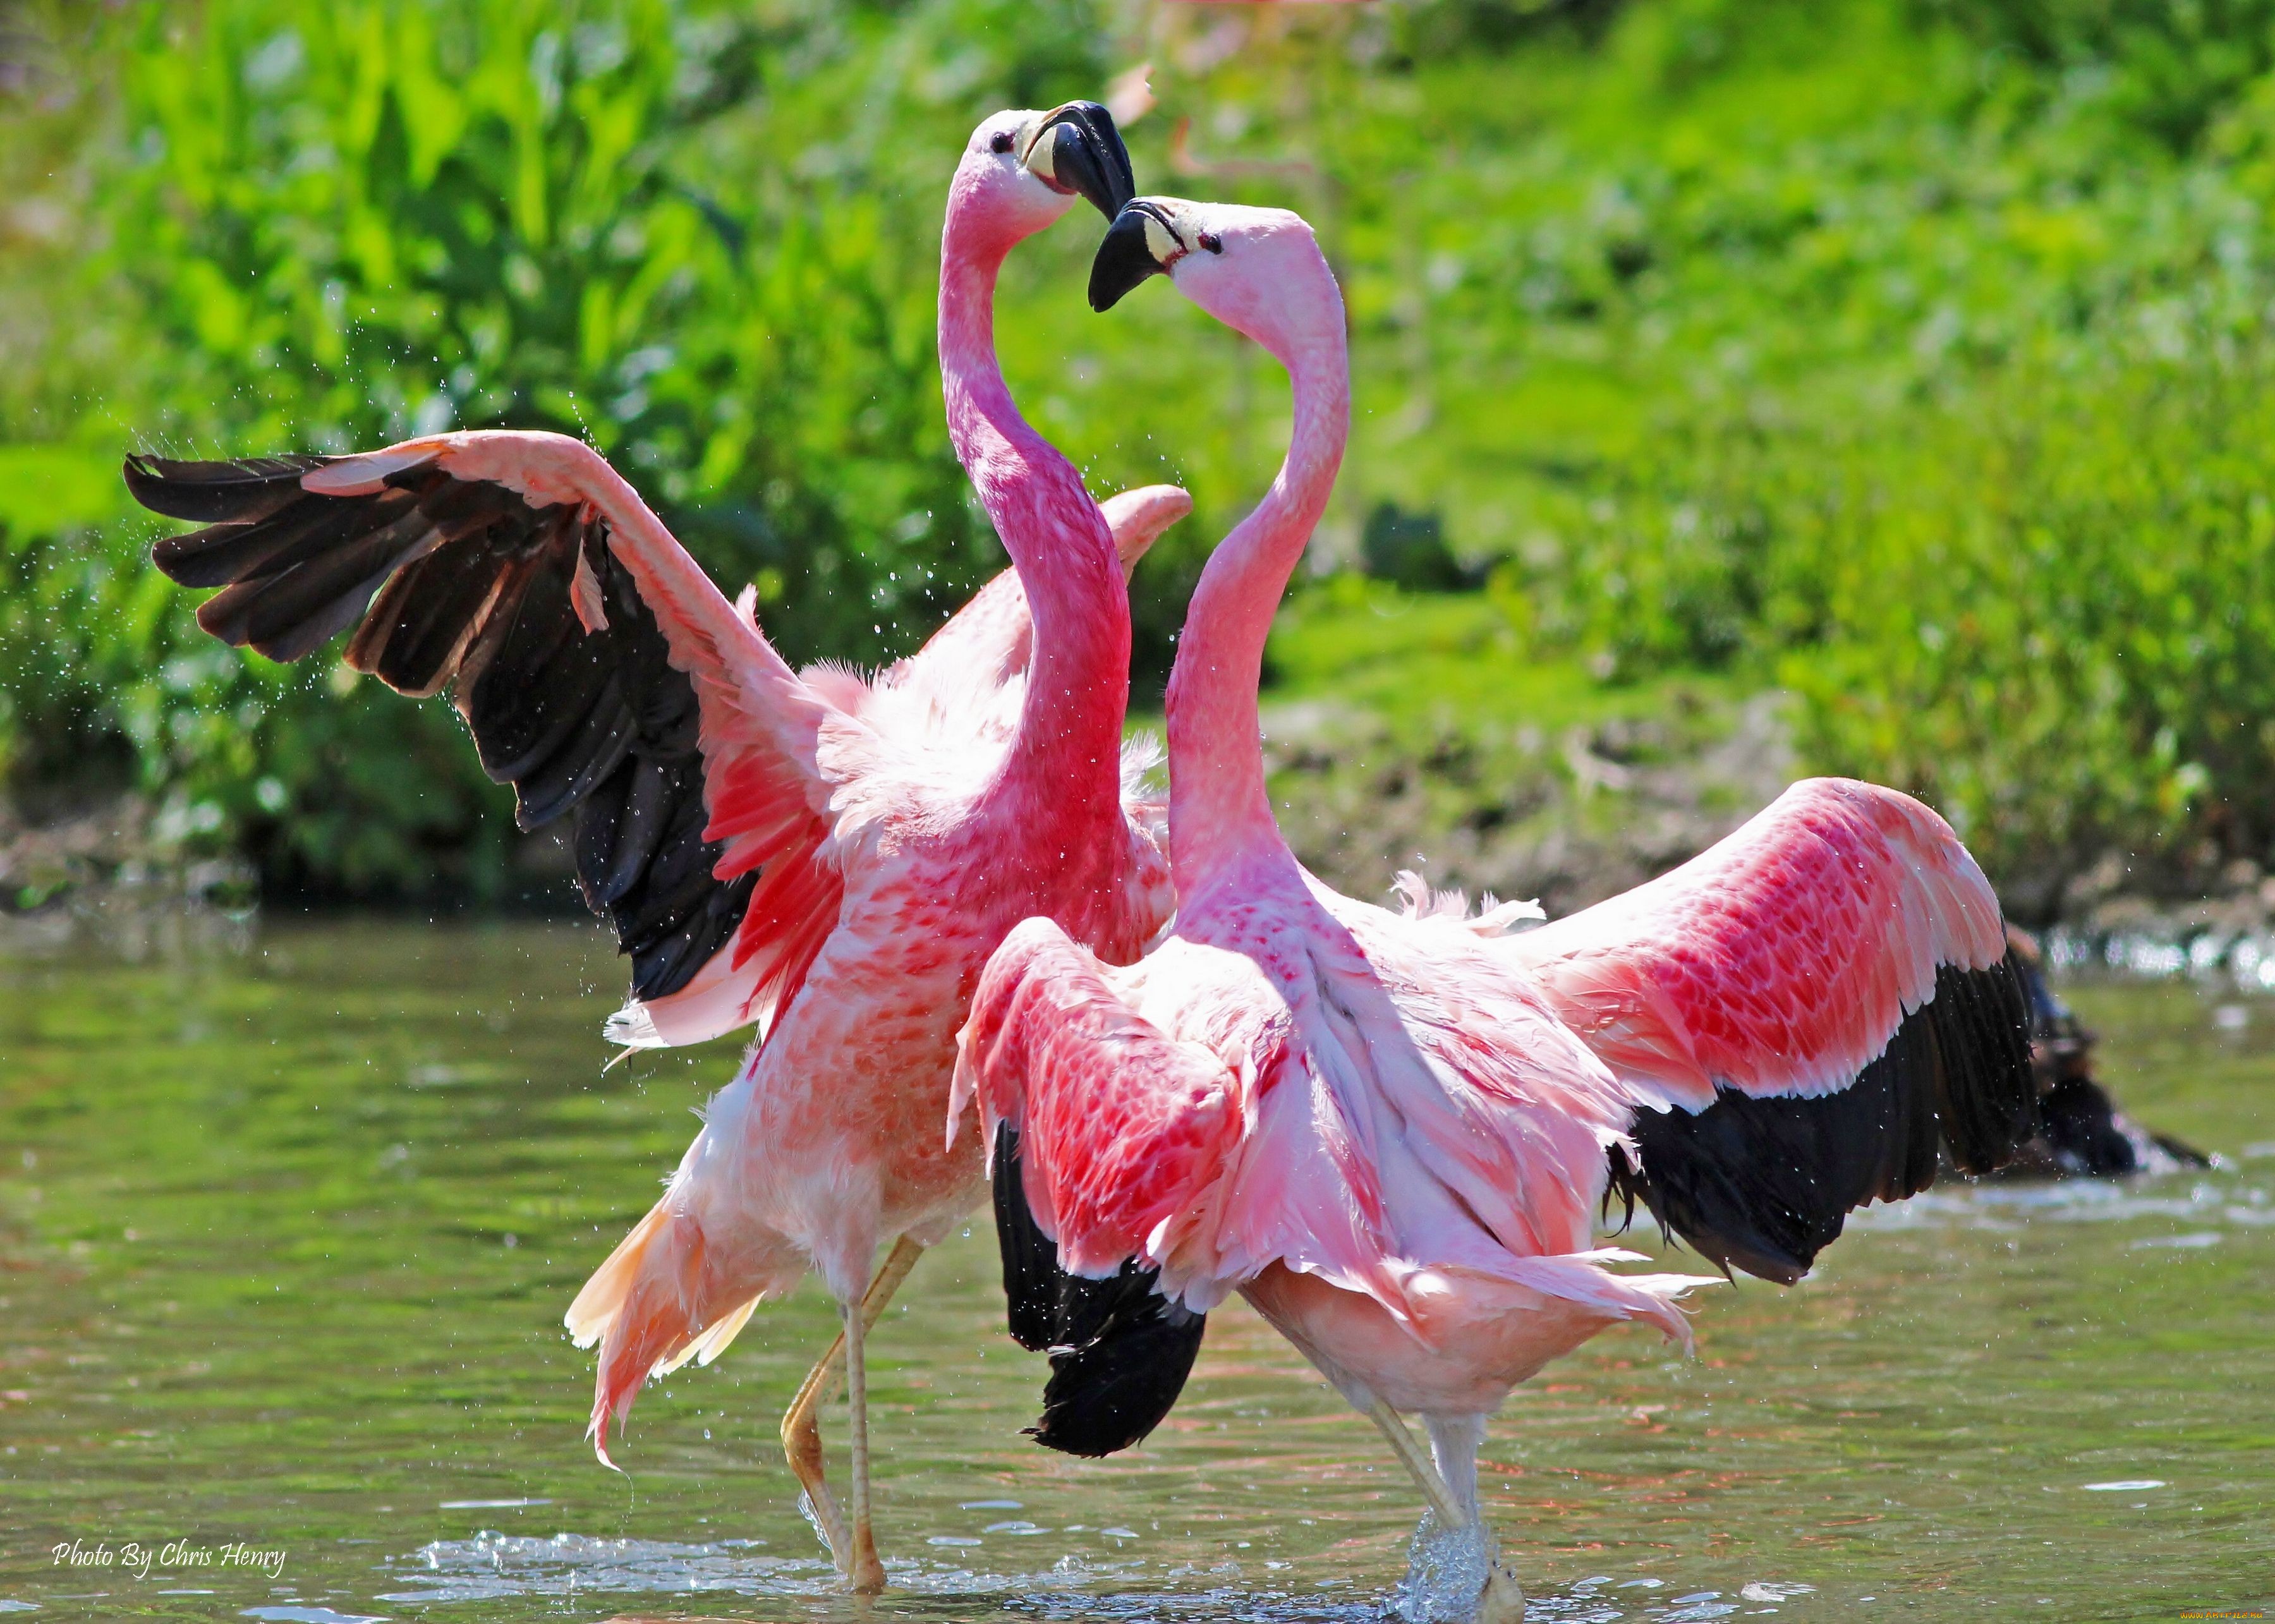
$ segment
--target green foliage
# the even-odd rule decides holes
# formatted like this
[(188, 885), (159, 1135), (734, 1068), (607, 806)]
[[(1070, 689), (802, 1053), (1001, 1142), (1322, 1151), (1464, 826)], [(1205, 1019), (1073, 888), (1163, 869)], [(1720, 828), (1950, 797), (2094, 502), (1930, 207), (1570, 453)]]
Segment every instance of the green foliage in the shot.
[(2196, 140), (2228, 102), (2275, 64), (2275, 6), (2267, 0), (1923, 0), (1929, 13), (1946, 19), (1989, 44), (2017, 50), (2039, 65), (2102, 80), (2115, 112), (2179, 148)]
[[(183, 838), (250, 845), (276, 882), (359, 889), (503, 885), (500, 806), (443, 711), (211, 649), (88, 474), (132, 442), (198, 453), (367, 446), (425, 428), (515, 423), (585, 434), (628, 472), (722, 581), (756, 580), (768, 631), (794, 655), (881, 660), (911, 646), (1000, 560), (946, 443), (929, 330), (941, 192), (964, 135), (988, 110), (1089, 94), (1146, 59), (1161, 109), (1130, 131), (1142, 188), (1296, 206), (1320, 228), (1351, 308), (1357, 414), (1349, 460), (1315, 558), (1429, 586), (1484, 582), (1454, 618), (1490, 621), (1504, 656), (1642, 693), (1671, 673), (1794, 685), (1812, 761), (1918, 788), (1960, 820), (2005, 879), (2052, 878), (2112, 843), (2188, 864), (2270, 851), (2275, 691), (2256, 655), (2264, 572), (2258, 446), (2275, 292), (2275, 0), (1389, 0), (1370, 8), (1196, 8), (1138, 1), (355, 0), (329, 9), (220, 0), (49, 17), (50, 90), (0, 110), (0, 176), (24, 200), (0, 213), (0, 452), (53, 477), (0, 480), (8, 575), (0, 584), (0, 744), (21, 779), (116, 757), (157, 796)], [(1158, 681), (1199, 560), (1269, 478), (1285, 429), (1279, 371), (1160, 286), (1096, 319), (1078, 298), (1094, 220), (1024, 247), (1006, 274), (999, 337), (1022, 406), (1105, 490), (1173, 477), (1199, 502), (1137, 578), (1141, 678)], [(1309, 620), (1300, 665), (1362, 616)]]
[(2047, 887), (2113, 841), (2202, 881), (2225, 855), (2275, 850), (2275, 812), (2265, 793), (2275, 730), (2275, 508), (2266, 479), (2275, 357), (2259, 353), (2227, 369), (2141, 366), (2113, 378), (2022, 378), (1929, 421), (1906, 448), (1835, 448), (1806, 519), (1797, 509), (1795, 540), (1822, 593), (1822, 652), (1792, 662), (1796, 684), (1808, 698), (1806, 748), (1821, 761), (1917, 785), (2011, 878)]
[[(637, 0), (624, 5), (232, 5), (187, 34), (162, 10), (144, 16), (122, 93), (135, 161), (117, 177), (117, 274), (152, 348), (155, 413), (136, 426), (162, 443), (343, 450), (453, 427), (537, 426), (587, 436), (640, 478), (722, 574), (759, 580), (793, 653), (880, 654), (880, 621), (929, 608), (930, 572), (903, 582), (876, 543), (940, 518), (934, 567), (952, 596), (980, 574), (955, 465), (920, 434), (931, 401), (920, 273), (920, 237), (889, 228), (879, 200), (782, 182), (723, 204), (698, 145), (750, 102), (769, 60), (765, 31), (716, 11)], [(236, 693), (185, 693), (177, 717), (237, 714), (219, 735), (198, 721), (162, 740), (194, 801), (219, 804), (243, 827), (244, 728), (258, 727), (284, 851), (268, 853), (271, 872), (359, 888), (420, 875), (431, 854), (480, 841), (479, 811), (504, 798), (480, 781), (440, 706), (409, 714), (379, 694), (329, 695), (322, 671), (283, 683), (252, 661), (226, 661)], [(495, 889), (494, 861), (472, 876)]]
[[(1462, 105), (1476, 142), (1372, 203), (1415, 268), (1383, 302), (1354, 301), (1383, 328), (1363, 368), (1406, 346), (1405, 423), (1366, 435), (1360, 457), (1396, 460), (1398, 488), (1442, 511), (1457, 546), (1498, 559), (1490, 594), (1537, 657), (1577, 653), (1617, 683), (1689, 668), (1742, 669), (1797, 688), (1800, 741), (1811, 765), (1905, 784), (1952, 814), (2002, 880), (2047, 906), (2064, 878), (2112, 845), (2147, 859), (2150, 873), (2196, 883), (2229, 856), (2270, 858), (2275, 669), (2268, 661), (2264, 389), (2275, 356), (2264, 321), (2275, 288), (2267, 221), (2275, 93), (2260, 56), (2226, 77), (2211, 45), (2193, 58), (2188, 128), (2173, 110), (2189, 23), (2187, 8), (2043, 7), (2030, 42), (1985, 11), (1959, 30), (1884, 5), (1735, 7), (1698, 0), (1632, 9), (1600, 48), (1567, 57), (1561, 75)], [(2265, 42), (2264, 22), (2234, 18), (2221, 39)]]
[[(722, 578), (755, 580), (771, 627), (792, 657), (887, 658), (929, 629), (1000, 563), (941, 432), (930, 338), (933, 215), (904, 205), (958, 149), (970, 121), (944, 98), (878, 91), (892, 117), (845, 117), (881, 66), (914, 75), (926, 34), (993, 19), (968, 6), (901, 21), (857, 7), (765, 14), (692, 4), (365, 4), (315, 8), (243, 0), (196, 19), (153, 6), (103, 38), (123, 64), (86, 156), (96, 219), (74, 298), (102, 308), (131, 372), (100, 403), (94, 426), (180, 452), (353, 449), (452, 427), (540, 426), (588, 437), (639, 480)], [(320, 668), (287, 672), (208, 646), (187, 623), (186, 604), (140, 566), (147, 528), (115, 525), (97, 541), (27, 505), (16, 512), (4, 658), (24, 769), (42, 774), (90, 736), (123, 729), (183, 835), (251, 841), (276, 880), (361, 891), (446, 880), (498, 889), (502, 793), (482, 781), (442, 706), (408, 707)], [(970, 79), (1024, 88), (1098, 74), (1046, 29), (1039, 50), (1004, 45), (960, 66)]]

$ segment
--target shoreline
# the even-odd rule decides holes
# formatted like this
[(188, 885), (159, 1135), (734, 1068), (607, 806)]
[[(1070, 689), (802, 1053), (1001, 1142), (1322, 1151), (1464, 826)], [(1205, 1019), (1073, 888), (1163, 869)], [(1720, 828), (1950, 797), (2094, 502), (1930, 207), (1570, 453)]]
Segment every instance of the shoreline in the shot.
[[(1315, 742), (1291, 745), (1285, 716), (1274, 715), (1274, 794), (1300, 858), (1350, 895), (1387, 899), (1394, 870), (1416, 865), (1431, 881), (1512, 900), (1538, 896), (1553, 918), (1685, 861), (1741, 824), (1790, 780), (1789, 757), (1762, 751), (1759, 725), (1742, 725), (1698, 767), (1626, 768), (1576, 738), (1560, 743), (1564, 789), (1517, 782), (1506, 791), (1513, 803), (1535, 797), (1529, 816), (1500, 821), (1446, 817), (1446, 782), (1397, 763), (1368, 765)], [(531, 850), (515, 864), (526, 883), (506, 902), (478, 905), (428, 897), (260, 896), (255, 868), (242, 856), (184, 853), (154, 837), (152, 808), (138, 796), (105, 797), (38, 824), (0, 803), (0, 954), (35, 955), (98, 947), (138, 957), (168, 941), (215, 943), (247, 935), (264, 920), (357, 916), (459, 920), (589, 920), (573, 884), (555, 870), (554, 842), (545, 835), (523, 837)], [(2233, 865), (2218, 894), (2177, 897), (2126, 888), (2121, 862), (2111, 858), (2070, 889), (2088, 898), (2039, 931), (2051, 974), (2065, 982), (2099, 977), (2224, 982), (2241, 992), (2275, 992), (2275, 879)], [(1350, 779), (1378, 790), (1403, 774), (1396, 790), (1376, 795), (1371, 837), (1352, 827)], [(1594, 759), (1627, 774), (1613, 792), (1568, 776), (1571, 759)]]

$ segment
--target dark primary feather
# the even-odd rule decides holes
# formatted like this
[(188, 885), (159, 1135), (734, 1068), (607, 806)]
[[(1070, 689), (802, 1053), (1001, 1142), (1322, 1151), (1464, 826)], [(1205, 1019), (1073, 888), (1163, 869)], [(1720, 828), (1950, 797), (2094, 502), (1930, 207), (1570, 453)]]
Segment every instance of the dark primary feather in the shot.
[(1989, 971), (1939, 968), (1933, 998), (1905, 1018), (1886, 1048), (1846, 1090), (1822, 1096), (1762, 1098), (1724, 1088), (1703, 1112), (1643, 1110), (1631, 1129), (1642, 1166), (1631, 1169), (1619, 1146), (1611, 1151), (1612, 1190), (1632, 1205), (1640, 1197), (1664, 1225), (1715, 1263), (1788, 1284), (1801, 1279), (1820, 1250), (1841, 1233), (1847, 1213), (1875, 1199), (1899, 1200), (1928, 1187), (1937, 1173), (1939, 1146), (1962, 1172), (1987, 1172), (2011, 1158), (2037, 1129), (2036, 1091), (2030, 1069), (2029, 1016), (2019, 969), (2011, 956)]
[[(246, 523), (263, 517), (305, 496), (299, 483), (301, 476), (337, 458), (318, 455), (304, 454), (220, 462), (177, 461), (144, 457), (128, 457), (124, 472), (131, 492), (141, 504), (167, 517), (202, 523)], [(195, 538), (178, 538), (177, 543), (187, 543)]]
[(1206, 1317), (1171, 1303), (1155, 1289), (1158, 1272), (1127, 1262), (1115, 1276), (1095, 1281), (1069, 1274), (1059, 1265), (1055, 1245), (1039, 1227), (1024, 1197), (1017, 1131), (1007, 1123), (999, 1127), (993, 1152), (992, 1183), (1010, 1333), (1023, 1347), (1051, 1356), (1041, 1420), (1027, 1431), (1047, 1448), (1097, 1458), (1141, 1442), (1165, 1417), (1188, 1379), (1203, 1338)]
[[(208, 526), (155, 544), (153, 562), (183, 585), (221, 589), (200, 608), (200, 625), (224, 640), (286, 661), (302, 657), (360, 620), (346, 662), (412, 696), (450, 688), (491, 778), (516, 786), (518, 822), (534, 829), (566, 813), (586, 903), (610, 921), (633, 962), (635, 994), (652, 999), (680, 989), (735, 933), (759, 875), (722, 884), (711, 876), (721, 848), (707, 841), (695, 687), (669, 664), (665, 637), (593, 517), (570, 506), (536, 508), (502, 485), (456, 479), (432, 465), (401, 470), (369, 495), (334, 496), (305, 491), (300, 477), (335, 458), (302, 456), (217, 463), (129, 457), (124, 472), (132, 494), (152, 510)], [(588, 634), (573, 609), (573, 581), (580, 557), (599, 585), (608, 625)]]

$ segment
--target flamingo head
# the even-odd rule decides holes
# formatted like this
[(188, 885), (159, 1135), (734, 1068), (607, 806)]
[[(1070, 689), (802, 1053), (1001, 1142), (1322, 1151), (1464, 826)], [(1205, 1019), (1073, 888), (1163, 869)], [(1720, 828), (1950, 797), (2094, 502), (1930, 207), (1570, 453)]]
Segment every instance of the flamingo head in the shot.
[(1153, 274), (1166, 275), (1193, 303), (1286, 361), (1294, 351), (1314, 344), (1331, 322), (1334, 334), (1342, 334), (1342, 309), (1339, 290), (1309, 224), (1291, 211), (1159, 197), (1135, 198), (1120, 211), (1094, 258), (1088, 291), (1092, 308), (1103, 312)]
[(1062, 217), (1077, 196), (1088, 200), (1111, 221), (1135, 192), (1130, 158), (1109, 111), (1094, 102), (1071, 102), (1045, 112), (1009, 110), (992, 115), (974, 131), (960, 162), (953, 191), (955, 208), (975, 208), (1014, 241), (1039, 231)]

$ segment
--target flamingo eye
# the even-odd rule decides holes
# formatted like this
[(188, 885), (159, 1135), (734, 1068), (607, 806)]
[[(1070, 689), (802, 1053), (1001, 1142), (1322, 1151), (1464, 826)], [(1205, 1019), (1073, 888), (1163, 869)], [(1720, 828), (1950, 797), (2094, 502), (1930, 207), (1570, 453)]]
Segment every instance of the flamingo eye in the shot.
[(1200, 247), (1214, 254), (1221, 254), (1224, 251), (1222, 239), (1217, 233), (1204, 231), (1199, 233), (1197, 239)]
[(991, 140), (991, 150), (996, 154), (1009, 154), (1014, 149), (1016, 139), (1012, 132), (998, 132)]

